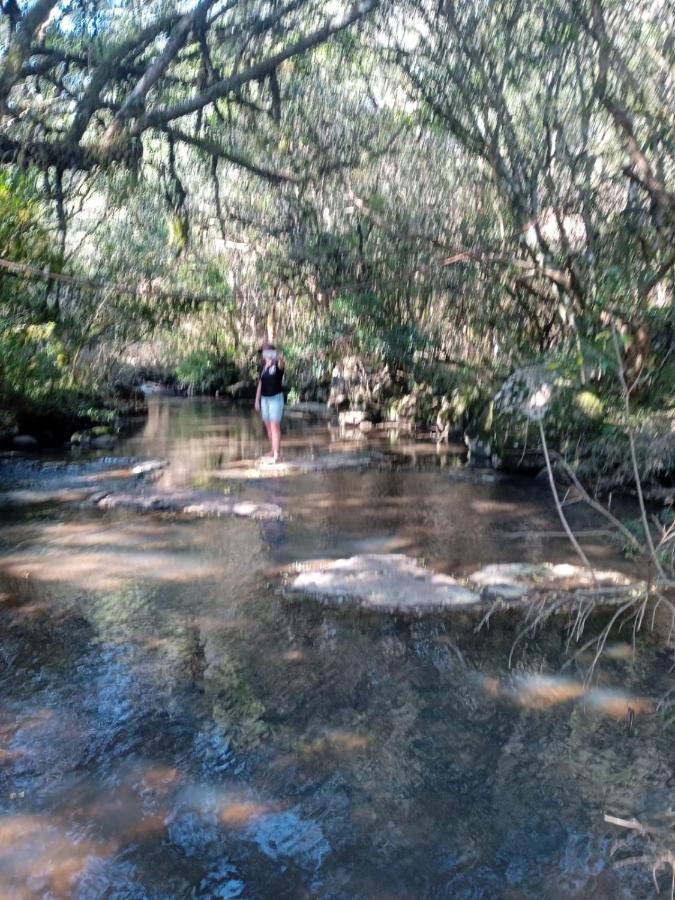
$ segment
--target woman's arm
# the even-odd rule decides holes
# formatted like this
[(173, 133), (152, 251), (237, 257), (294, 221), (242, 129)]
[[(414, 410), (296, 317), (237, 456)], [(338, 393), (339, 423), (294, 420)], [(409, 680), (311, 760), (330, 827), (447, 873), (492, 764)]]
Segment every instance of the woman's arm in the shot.
[(260, 412), (261, 404), (261, 392), (262, 382), (259, 377), (257, 386), (255, 402), (255, 408), (256, 412)]

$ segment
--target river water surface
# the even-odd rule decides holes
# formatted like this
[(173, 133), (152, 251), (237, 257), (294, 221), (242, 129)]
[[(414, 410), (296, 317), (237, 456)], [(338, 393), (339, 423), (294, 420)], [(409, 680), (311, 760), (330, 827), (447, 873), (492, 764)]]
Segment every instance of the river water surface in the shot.
[[(467, 469), (452, 448), (439, 454), (432, 443), (393, 444), (392, 464), (380, 469), (346, 470), (261, 481), (225, 481), (217, 474), (265, 450), (260, 422), (214, 401), (163, 400), (153, 401), (145, 428), (119, 448), (119, 454), (170, 459), (161, 487), (203, 486), (280, 504), (288, 515), (283, 521), (185, 520), (49, 504), (4, 515), (0, 534), (0, 896), (104, 898), (602, 898), (654, 896), (648, 866), (617, 866), (617, 860), (645, 850), (637, 838), (613, 856), (614, 841), (628, 836), (603, 820), (604, 813), (627, 818), (658, 814), (672, 805), (675, 767), (672, 728), (656, 706), (671, 685), (672, 650), (653, 633), (615, 635), (589, 690), (584, 684), (589, 654), (570, 664), (563, 622), (555, 622), (518, 644), (509, 668), (509, 654), (523, 623), (502, 615), (477, 633), (474, 621), (432, 617), (409, 622), (317, 607), (311, 600), (285, 599), (276, 588), (276, 570), (290, 562), (371, 552), (405, 552), (441, 571), (459, 573), (499, 561), (574, 561), (544, 484)], [(600, 565), (621, 565), (598, 520), (570, 507), (588, 552)], [(323, 451), (333, 437), (325, 426), (287, 422), (287, 457)]]

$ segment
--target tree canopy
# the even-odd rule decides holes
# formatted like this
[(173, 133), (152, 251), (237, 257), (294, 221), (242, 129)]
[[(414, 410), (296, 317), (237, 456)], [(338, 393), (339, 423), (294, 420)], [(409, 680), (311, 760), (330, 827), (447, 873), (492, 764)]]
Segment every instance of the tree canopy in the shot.
[[(348, 6), (323, 0), (182, 2), (125, 0), (6, 2), (2, 6), (0, 80), (0, 164), (13, 203), (24, 203), (49, 239), (49, 259), (22, 226), (15, 226), (3, 249), (5, 314), (55, 324), (71, 363), (162, 332), (172, 341), (188, 322), (190, 335), (213, 335), (235, 353), (245, 352), (264, 328), (280, 331), (299, 350), (314, 343), (327, 358), (351, 347), (397, 363), (427, 356), (495, 364), (558, 351), (596, 363), (608, 345), (609, 327), (618, 327), (637, 353), (636, 376), (652, 354), (653, 318), (667, 319), (672, 305), (675, 225), (673, 105), (673, 9), (668, 0), (555, 0), (545, 3), (414, 0), (364, 0)], [(20, 296), (15, 289), (28, 281), (47, 281)]]

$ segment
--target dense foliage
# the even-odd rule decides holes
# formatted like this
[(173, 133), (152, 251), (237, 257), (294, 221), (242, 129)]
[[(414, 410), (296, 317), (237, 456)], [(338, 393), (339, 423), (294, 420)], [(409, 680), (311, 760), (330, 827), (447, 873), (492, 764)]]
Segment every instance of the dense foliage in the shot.
[(99, 390), (131, 365), (177, 366), (182, 383), (203, 390), (229, 382), (210, 371), (215, 360), (247, 366), (263, 332), (284, 342), (295, 378), (321, 378), (346, 355), (408, 375), (408, 386), (433, 381), (440, 365), (505, 376), (516, 366), (539, 360), (607, 397), (609, 418), (621, 411), (614, 342), (619, 337), (631, 402), (659, 408), (672, 402), (675, 137), (673, 133), (673, 6), (666, 0), (597, 0), (486, 4), (428, 0), (366, 0), (344, 8), (323, 0), (95, 2), (37, 0), (3, 5), (0, 86), (0, 258), (29, 267), (2, 273), (3, 402), (81, 384)]

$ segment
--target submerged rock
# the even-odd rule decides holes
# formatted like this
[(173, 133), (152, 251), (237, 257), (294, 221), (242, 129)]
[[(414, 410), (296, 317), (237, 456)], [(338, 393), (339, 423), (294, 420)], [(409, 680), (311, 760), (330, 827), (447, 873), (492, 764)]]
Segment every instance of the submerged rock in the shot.
[(593, 573), (579, 566), (546, 564), (531, 565), (522, 563), (489, 565), (461, 580), (424, 568), (414, 559), (402, 554), (366, 554), (343, 559), (316, 561), (286, 572), (285, 589), (292, 593), (308, 595), (322, 602), (343, 604), (388, 613), (420, 614), (448, 611), (487, 611), (494, 607), (526, 608), (533, 602), (551, 602), (551, 611), (573, 611), (591, 598), (599, 605), (615, 605), (644, 591), (645, 585), (614, 571), (597, 571)]
[(233, 516), (267, 520), (282, 518), (282, 508), (275, 504), (262, 502), (242, 501), (198, 491), (187, 490), (183, 491), (172, 491), (154, 492), (150, 494), (125, 492), (114, 492), (96, 498), (95, 502), (98, 507), (105, 509), (126, 509), (137, 512), (165, 512), (197, 517), (218, 517)]
[(24, 460), (9, 461), (1, 467), (0, 480), (5, 476), (8, 490), (0, 491), (0, 507), (86, 502), (104, 509), (124, 508), (141, 512), (172, 512), (195, 517), (216, 516), (235, 516), (259, 519), (280, 519), (283, 511), (276, 504), (244, 501), (198, 490), (149, 490), (148, 483), (169, 464), (165, 459), (138, 460), (130, 457), (105, 457), (85, 463), (52, 463), (38, 464)]
[(111, 449), (114, 447), (116, 440), (112, 435), (100, 435), (92, 438), (91, 442), (91, 446), (96, 449)]
[(14, 448), (22, 450), (37, 450), (39, 447), (39, 443), (37, 439), (31, 435), (23, 434), (13, 436), (12, 444)]

